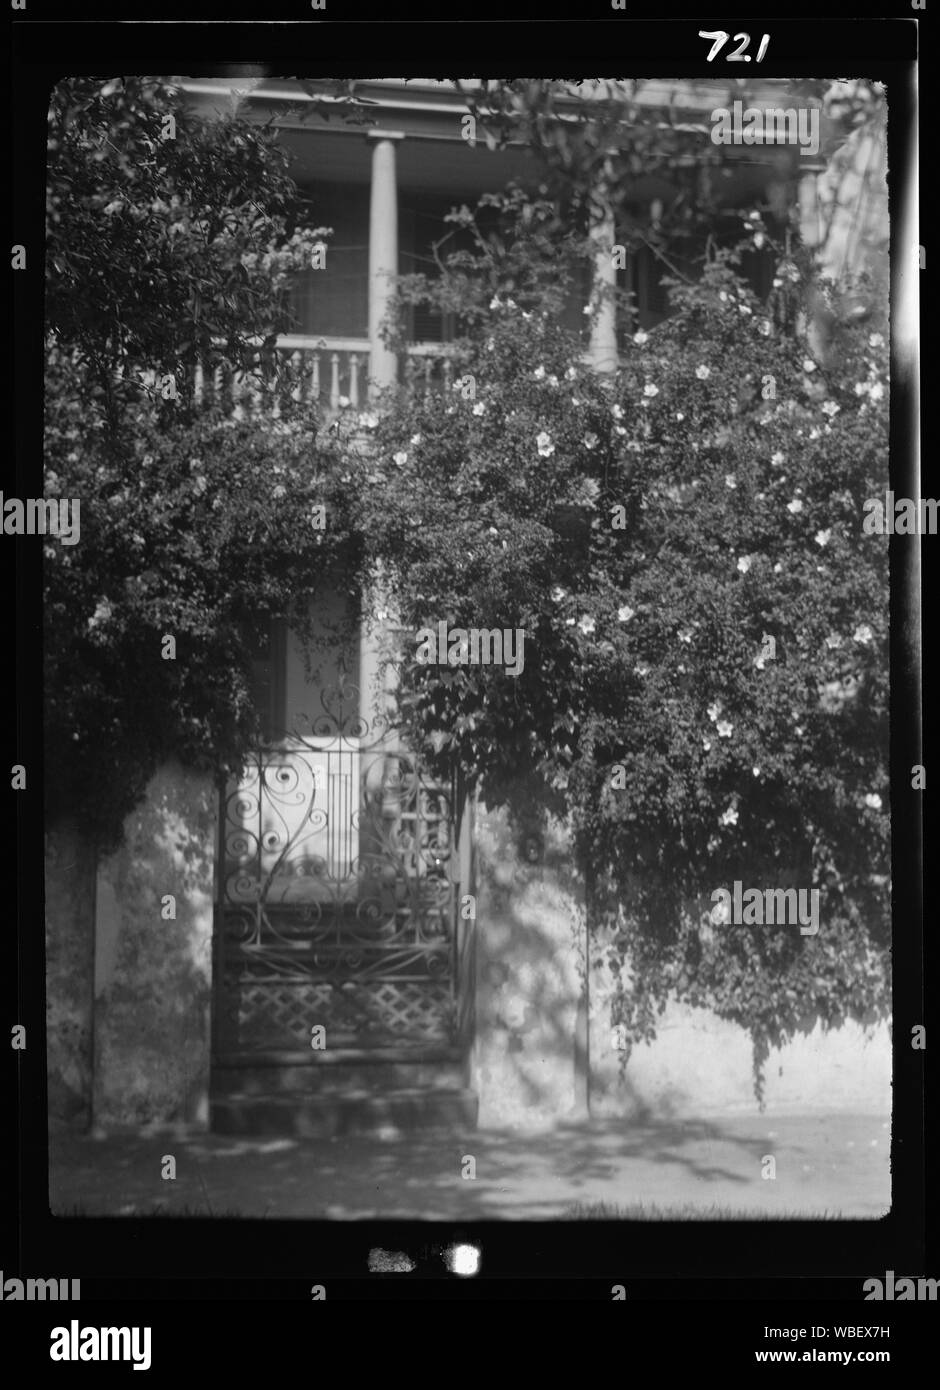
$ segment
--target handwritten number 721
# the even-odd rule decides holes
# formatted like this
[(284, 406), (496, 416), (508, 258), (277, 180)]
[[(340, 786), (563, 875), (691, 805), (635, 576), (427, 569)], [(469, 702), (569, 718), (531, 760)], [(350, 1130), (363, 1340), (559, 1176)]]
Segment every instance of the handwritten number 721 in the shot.
[[(713, 61), (721, 49), (731, 37), (727, 31), (700, 31), (697, 36), (714, 41), (706, 59), (707, 63)], [(750, 35), (744, 32), (733, 35), (734, 41), (739, 45), (725, 57), (727, 61), (750, 61), (750, 55), (745, 52), (750, 42)], [(755, 61), (760, 62), (765, 54), (769, 41), (769, 34), (763, 34)]]

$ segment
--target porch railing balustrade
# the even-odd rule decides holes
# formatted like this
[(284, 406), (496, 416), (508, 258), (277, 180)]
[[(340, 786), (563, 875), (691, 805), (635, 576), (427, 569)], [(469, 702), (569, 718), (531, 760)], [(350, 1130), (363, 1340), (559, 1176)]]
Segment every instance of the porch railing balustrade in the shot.
[[(237, 418), (266, 414), (278, 419), (288, 401), (296, 403), (317, 403), (323, 416), (329, 419), (343, 409), (366, 410), (369, 398), (370, 343), (368, 339), (282, 335), (273, 348), (262, 350), (258, 367), (251, 373), (237, 373), (217, 366), (213, 371), (196, 364), (192, 385), (197, 401), (219, 403)], [(408, 391), (425, 397), (449, 391), (455, 379), (455, 366), (448, 343), (414, 343), (406, 348), (399, 378)]]

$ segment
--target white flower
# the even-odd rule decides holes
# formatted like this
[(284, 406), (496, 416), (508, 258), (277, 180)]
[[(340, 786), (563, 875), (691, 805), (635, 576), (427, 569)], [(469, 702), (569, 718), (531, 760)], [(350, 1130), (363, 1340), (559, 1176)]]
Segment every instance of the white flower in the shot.
[(399, 451), (393, 455), (393, 460), (397, 466), (402, 467), (408, 462), (408, 454), (404, 451)]
[(835, 401), (827, 400), (821, 405), (821, 409), (830, 419), (834, 417), (835, 414), (839, 412), (841, 408)]
[(733, 807), (729, 807), (722, 815), (719, 819), (719, 823), (724, 826), (737, 824), (738, 818), (738, 811)]
[(632, 336), (634, 343), (641, 346), (647, 342), (649, 336), (644, 330), (640, 330)]
[(880, 333), (877, 332), (870, 334), (868, 341), (871, 347), (881, 347), (884, 343), (884, 336)]
[(712, 746), (712, 742), (708, 739), (703, 737), (702, 742), (704, 751), (710, 751)]
[(873, 636), (873, 632), (870, 626), (866, 624), (860, 624), (856, 629), (853, 635), (853, 640), (866, 645), (872, 641)]
[(539, 456), (544, 457), (549, 457), (555, 452), (555, 446), (548, 433), (543, 431), (537, 437), (536, 441)]
[(626, 605), (625, 605), (618, 608), (618, 621), (622, 623), (629, 622), (635, 614), (635, 610)]
[(539, 365), (533, 372), (533, 377), (537, 380), (541, 380), (545, 378), (546, 372), (543, 365)]
[(659, 393), (659, 388), (653, 384), (648, 383), (644, 387), (644, 396), (650, 398), (657, 396)]
[(472, 408), (472, 414), (475, 416), (482, 416), (485, 412), (485, 405), (481, 402), (476, 402)]
[(773, 567), (773, 572), (778, 573), (782, 572), (782, 564), (778, 561)]
[(89, 629), (93, 629), (101, 623), (110, 619), (112, 615), (112, 608), (109, 602), (105, 599), (98, 601), (94, 614), (88, 621), (88, 625)]
[(345, 409), (349, 407), (351, 403), (349, 397), (345, 396), (340, 396), (338, 399), (338, 404), (340, 408)]
[(762, 335), (767, 336), (771, 335), (772, 328), (771, 321), (764, 319), (760, 321), (759, 328)]
[(598, 436), (592, 432), (590, 432), (584, 436), (582, 442), (587, 449), (592, 450), (596, 447), (599, 442)]
[(716, 729), (719, 737), (731, 737), (733, 730), (733, 725), (727, 721), (719, 720), (716, 725)]
[(577, 371), (575, 367), (571, 365), (566, 371), (565, 376), (567, 380), (572, 380), (576, 379), (577, 375)]
[(277, 485), (272, 491), (272, 497), (276, 498), (280, 498), (286, 495), (286, 488), (282, 485)]
[(487, 340), (486, 347), (487, 351), (493, 351), (495, 348), (495, 339), (491, 338)]
[(870, 809), (879, 810), (882, 808), (882, 800), (879, 794), (867, 794), (864, 798), (865, 805)]
[(828, 649), (837, 649), (841, 647), (843, 639), (837, 634), (831, 634), (824, 640)]
[(766, 238), (762, 232), (756, 232), (753, 238), (753, 243), (758, 249), (762, 248), (765, 243)]
[(773, 277), (772, 284), (773, 288), (778, 288), (782, 286), (783, 280), (778, 277)]
[(677, 635), (680, 642), (687, 644), (691, 644), (693, 635), (693, 630), (689, 628), (680, 629)]
[(489, 307), (492, 310), (502, 307), (502, 303), (498, 295), (494, 295), (490, 302)]
[(586, 614), (581, 617), (578, 623), (579, 630), (585, 635), (591, 635), (595, 630), (596, 626), (595, 619)]
[(752, 775), (756, 777), (760, 775), (761, 770), (759, 766), (752, 766)]
[(808, 437), (812, 441), (817, 440), (821, 437), (821, 433), (819, 429), (814, 426), (810, 431)]
[(552, 590), (550, 595), (553, 602), (558, 603), (562, 602), (566, 596), (566, 591), (559, 586), (555, 586)]
[(811, 359), (807, 358), (804, 359), (802, 364), (804, 372), (811, 373), (816, 370), (816, 363)]
[(566, 618), (566, 626), (573, 626), (576, 620), (572, 617)]
[(869, 391), (869, 398), (873, 401), (877, 401), (882, 399), (884, 395), (884, 387), (880, 382), (876, 382), (871, 387)]
[(586, 305), (582, 310), (583, 315), (588, 316), (593, 312), (591, 305)]
[(787, 510), (793, 514), (797, 514), (803, 510), (803, 503), (801, 499), (796, 498), (787, 503)]
[(711, 373), (711, 369), (707, 365), (703, 364), (696, 368), (695, 374), (698, 379), (703, 381), (709, 379)]
[(683, 412), (676, 412), (676, 420), (680, 422), (684, 420), (685, 417)]
[(821, 547), (827, 545), (831, 537), (832, 532), (830, 527), (830, 529), (821, 530), (816, 533), (814, 539), (817, 544)]
[(719, 300), (723, 302), (727, 301), (728, 297), (727, 293), (723, 290), (719, 292)]
[(738, 558), (737, 563), (737, 570), (742, 573), (747, 573), (751, 567), (753, 562), (751, 556), (746, 555)]
[(410, 439), (410, 443), (415, 446), (419, 445), (421, 441), (421, 434), (414, 434)]
[(716, 722), (719, 716), (719, 708), (717, 703), (713, 703), (707, 708), (708, 717), (712, 722)]
[(744, 304), (739, 304), (739, 312), (745, 315), (751, 315), (752, 311), (748, 306)]
[(636, 673), (641, 677), (645, 677), (649, 673), (650, 669), (649, 665), (644, 663), (640, 663), (635, 668)]
[(729, 474), (725, 476), (725, 485), (730, 489), (735, 489), (737, 486), (737, 481), (734, 474)]
[(624, 412), (622, 408), (619, 404), (614, 404), (611, 408), (611, 413), (614, 419), (619, 421), (623, 419), (624, 415)]

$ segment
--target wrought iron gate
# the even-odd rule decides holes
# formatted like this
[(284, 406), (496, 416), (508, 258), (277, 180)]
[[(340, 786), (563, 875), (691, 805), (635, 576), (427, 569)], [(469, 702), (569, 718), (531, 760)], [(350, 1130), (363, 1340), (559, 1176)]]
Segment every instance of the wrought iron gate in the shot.
[[(417, 1049), (458, 1044), (468, 1011), (459, 990), (468, 943), (459, 936), (472, 926), (458, 918), (460, 883), (454, 839), (453, 791), (427, 779), (416, 757), (398, 747), (388, 729), (366, 725), (358, 716), (358, 691), (343, 686), (340, 711), (258, 753), (224, 794), (215, 935), (215, 1052), (221, 1060), (272, 1055), (311, 1060), (312, 1027), (323, 1025), (328, 1049)], [(345, 721), (341, 704), (353, 706)]]

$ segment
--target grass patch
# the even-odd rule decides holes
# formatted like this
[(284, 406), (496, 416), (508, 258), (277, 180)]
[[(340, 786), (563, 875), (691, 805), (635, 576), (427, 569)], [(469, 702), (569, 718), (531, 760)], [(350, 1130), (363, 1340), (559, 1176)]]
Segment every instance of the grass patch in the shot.
[(131, 1203), (129, 1210), (123, 1210), (119, 1213), (109, 1212), (89, 1213), (82, 1204), (75, 1204), (52, 1213), (57, 1218), (79, 1218), (93, 1216), (99, 1219), (103, 1216), (113, 1219), (149, 1219), (153, 1218), (172, 1219), (192, 1218), (207, 1219), (264, 1219), (269, 1215), (269, 1207), (259, 1216), (246, 1217), (244, 1212), (236, 1208), (211, 1209), (187, 1204), (171, 1208), (158, 1203), (150, 1207), (138, 1208)]
[(689, 1203), (682, 1203), (672, 1206), (638, 1203), (623, 1205), (602, 1202), (588, 1204), (578, 1203), (562, 1212), (561, 1220), (591, 1220), (670, 1221), (684, 1220), (717, 1221), (842, 1220), (841, 1213), (826, 1209), (822, 1211), (800, 1210), (772, 1213), (759, 1210), (738, 1209), (717, 1204), (707, 1207)]

